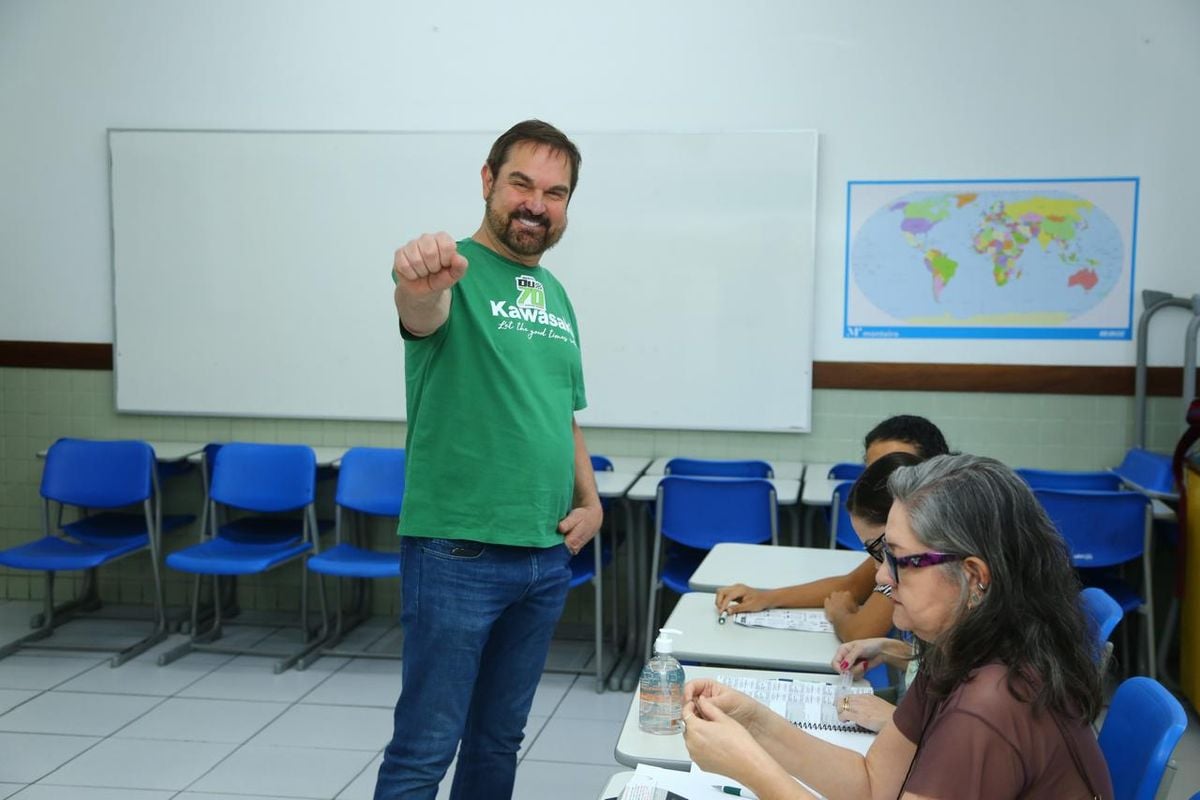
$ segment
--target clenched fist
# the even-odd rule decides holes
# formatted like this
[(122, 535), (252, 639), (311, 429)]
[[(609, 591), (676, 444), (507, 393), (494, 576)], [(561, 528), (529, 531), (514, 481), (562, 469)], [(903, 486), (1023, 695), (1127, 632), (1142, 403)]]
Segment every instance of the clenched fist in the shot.
[(459, 281), (465, 274), (468, 267), (468, 260), (458, 253), (455, 241), (445, 231), (434, 234), (423, 234), (395, 251), (393, 271), (397, 285), (403, 292), (415, 298), (444, 291)]

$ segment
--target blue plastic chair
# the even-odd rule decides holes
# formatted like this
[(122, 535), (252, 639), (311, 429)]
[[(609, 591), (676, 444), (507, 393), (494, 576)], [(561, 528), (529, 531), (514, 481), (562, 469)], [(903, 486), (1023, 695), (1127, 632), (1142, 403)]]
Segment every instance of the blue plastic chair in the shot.
[[(38, 540), (0, 551), (0, 564), (11, 568), (45, 572), (44, 611), (33, 619), (36, 630), (0, 648), (0, 658), (27, 647), (43, 649), (110, 650), (114, 648), (85, 645), (63, 645), (44, 641), (55, 628), (82, 612), (100, 607), (96, 574), (97, 568), (142, 551), (149, 553), (154, 584), (154, 624), (150, 635), (118, 651), (110, 661), (114, 668), (166, 638), (167, 629), (161, 572), (162, 532), (177, 529), (195, 519), (189, 515), (163, 515), (158, 490), (156, 459), (151, 446), (141, 441), (98, 441), (62, 438), (47, 450), (40, 490), (43, 501), (43, 536)], [(84, 584), (76, 599), (56, 606), (54, 600), (55, 574), (64, 571), (84, 571)], [(79, 519), (64, 523), (63, 518), (67, 506), (79, 509)], [(121, 510), (131, 506), (141, 506), (138, 513)]]
[(677, 457), (669, 460), (664, 468), (664, 475), (700, 476), (734, 478), (774, 478), (773, 470), (768, 462), (756, 459), (726, 460), (700, 459)]
[[(1127, 488), (1140, 492), (1154, 498), (1173, 500), (1178, 499), (1178, 491), (1172, 470), (1172, 454), (1159, 453), (1139, 448), (1132, 448), (1125, 455), (1121, 463), (1111, 470)], [(1178, 633), (1178, 626), (1180, 599), (1173, 592), (1166, 616), (1159, 651), (1158, 674), (1167, 674), (1167, 662), (1174, 640)], [(1160, 518), (1155, 520), (1155, 535), (1164, 537), (1173, 549), (1178, 544), (1180, 532), (1177, 520)]]
[(1147, 677), (1133, 677), (1122, 682), (1114, 694), (1098, 738), (1099, 745), (1108, 766), (1116, 800), (1154, 800), (1166, 775), (1167, 780), (1163, 795), (1167, 793), (1174, 769), (1168, 771), (1172, 754), (1187, 725), (1187, 715), (1179, 701), (1158, 682)]
[(847, 507), (847, 498), (854, 483), (844, 482), (835, 487), (831, 504), (831, 519), (829, 543), (830, 549), (835, 549), (840, 546), (845, 549), (861, 551), (865, 551), (865, 547), (854, 530)]
[[(308, 557), (308, 570), (336, 578), (336, 605), (333, 628), (324, 628), (321, 635), (322, 645), (297, 663), (298, 669), (304, 669), (323, 655), (382, 658), (400, 658), (399, 654), (340, 649), (336, 647), (347, 634), (369, 617), (370, 579), (400, 578), (400, 552), (371, 550), (367, 545), (366, 521), (368, 517), (394, 518), (400, 516), (404, 494), (406, 457), (404, 449), (356, 447), (348, 450), (340, 460), (335, 498), (335, 542), (333, 547)], [(343, 579), (354, 580), (354, 601), (349, 615), (343, 608)]]
[[(830, 480), (848, 481), (852, 484), (862, 473), (865, 469), (865, 464), (854, 462), (841, 462), (833, 464), (825, 477)], [(830, 506), (822, 507), (826, 529), (829, 534), (829, 546), (831, 550), (837, 547), (839, 535), (844, 537), (848, 532), (853, 539), (853, 533), (844, 527), (840, 535), (835, 530), (835, 525), (840, 525), (841, 521), (835, 519), (834, 510), (837, 506), (837, 498), (833, 498)], [(811, 537), (811, 522), (812, 518), (810, 515), (808, 523)]]
[[(1073, 562), (1084, 584), (1104, 589), (1127, 613), (1137, 610), (1142, 617), (1147, 674), (1153, 677), (1156, 669), (1155, 656), (1153, 600), (1150, 552), (1152, 511), (1149, 499), (1139, 493), (1123, 491), (1070, 491), (1047, 489), (1035, 489), (1036, 496), (1067, 543)], [(1116, 572), (1115, 568), (1140, 559), (1142, 570), (1139, 588), (1133, 587)]]
[(679, 594), (687, 593), (689, 579), (707, 552), (718, 543), (726, 542), (778, 544), (777, 502), (774, 488), (770, 481), (760, 478), (748, 479), (666, 476), (658, 484), (655, 517), (655, 536), (652, 548), (651, 579), (647, 620), (646, 655), (648, 659), (654, 636), (658, 595), (664, 586)]
[[(301, 559), (317, 546), (319, 531), (314, 508), (316, 473), (315, 455), (310, 447), (297, 445), (232, 443), (221, 446), (214, 460), (207, 514), (209, 530), (199, 543), (168, 555), (165, 563), (173, 569), (197, 575), (232, 576), (259, 574)], [(274, 670), (281, 673), (321, 644), (308, 627), (307, 570), (301, 569), (300, 626), (304, 634), (304, 646), (296, 652), (278, 652), (221, 646), (213, 643), (222, 636), (221, 602), (214, 602), (212, 623), (201, 633), (198, 622), (199, 591), (193, 594), (191, 636), (186, 643), (160, 656), (158, 664), (167, 664), (194, 650), (234, 654), (272, 655), (281, 657)], [(319, 594), (323, 625), (326, 618), (323, 582)], [(252, 515), (232, 517), (231, 511), (252, 512)]]
[(828, 479), (835, 480), (853, 481), (857, 479), (865, 469), (865, 464), (853, 462), (839, 462), (832, 466), (826, 476)]
[(1025, 468), (1015, 468), (1015, 473), (1023, 479), (1032, 489), (1053, 489), (1073, 491), (1115, 491), (1121, 488), (1121, 479), (1109, 471), (1072, 471)]
[(1082, 607), (1094, 630), (1097, 649), (1096, 659), (1102, 666), (1106, 666), (1112, 652), (1111, 634), (1124, 616), (1124, 610), (1109, 594), (1099, 587), (1086, 587), (1081, 592), (1080, 596)]
[(1139, 448), (1132, 448), (1126, 454), (1120, 464), (1110, 470), (1132, 488), (1151, 494), (1175, 496), (1177, 491), (1172, 471), (1171, 455), (1154, 452)]

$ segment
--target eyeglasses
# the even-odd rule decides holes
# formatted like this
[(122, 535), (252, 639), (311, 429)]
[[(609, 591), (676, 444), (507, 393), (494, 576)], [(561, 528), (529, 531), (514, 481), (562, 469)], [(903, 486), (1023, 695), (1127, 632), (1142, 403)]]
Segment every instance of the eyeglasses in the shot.
[(881, 533), (879, 536), (865, 543), (864, 547), (869, 556), (877, 562), (884, 563), (884, 547), (885, 533)]
[(887, 565), (893, 584), (899, 585), (899, 567), (916, 568), (921, 568), (960, 560), (965, 557), (959, 554), (935, 552), (929, 552), (905, 556), (896, 556), (888, 549), (881, 546), (884, 561)]

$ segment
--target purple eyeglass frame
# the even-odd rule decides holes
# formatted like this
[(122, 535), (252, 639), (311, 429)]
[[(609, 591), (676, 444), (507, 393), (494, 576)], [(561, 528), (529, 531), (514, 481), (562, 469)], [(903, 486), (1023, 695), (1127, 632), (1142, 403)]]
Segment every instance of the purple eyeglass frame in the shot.
[(887, 565), (894, 584), (899, 584), (899, 567), (920, 568), (961, 560), (965, 557), (959, 554), (938, 552), (929, 552), (904, 556), (897, 556), (884, 547), (883, 552), (884, 560)]

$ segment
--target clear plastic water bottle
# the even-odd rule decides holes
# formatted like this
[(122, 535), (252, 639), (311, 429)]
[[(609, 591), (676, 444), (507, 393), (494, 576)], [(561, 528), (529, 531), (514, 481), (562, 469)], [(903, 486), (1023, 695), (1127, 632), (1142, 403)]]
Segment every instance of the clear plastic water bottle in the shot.
[(639, 729), (648, 733), (666, 735), (682, 732), (682, 716), (684, 671), (679, 661), (672, 655), (673, 639), (666, 634), (682, 635), (680, 631), (663, 628), (654, 644), (655, 655), (642, 669), (639, 686)]

